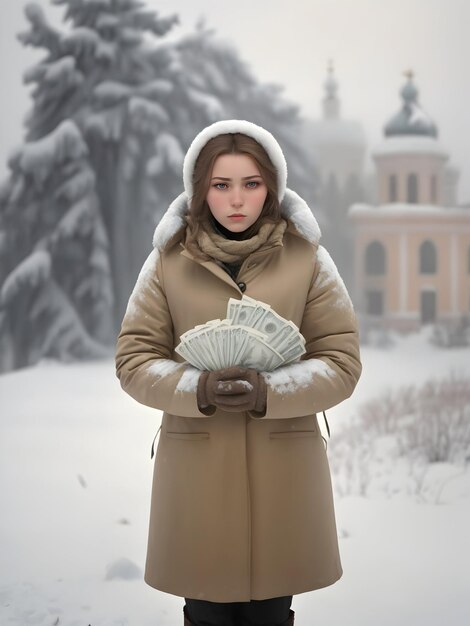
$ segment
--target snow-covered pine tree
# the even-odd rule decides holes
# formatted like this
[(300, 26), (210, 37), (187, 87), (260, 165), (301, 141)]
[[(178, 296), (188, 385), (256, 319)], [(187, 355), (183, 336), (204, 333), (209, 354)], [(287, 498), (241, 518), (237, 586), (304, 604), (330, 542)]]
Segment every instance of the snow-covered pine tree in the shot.
[[(25, 44), (45, 49), (47, 53), (41, 62), (26, 72), (24, 82), (36, 84), (32, 94), (34, 102), (26, 121), (25, 145), (16, 149), (9, 159), (10, 177), (2, 186), (0, 201), (1, 265), (0, 278), (0, 372), (37, 362), (41, 357), (48, 356), (64, 359), (89, 358), (112, 353), (117, 325), (122, 317), (113, 306), (118, 272), (112, 261), (118, 233), (123, 230), (115, 204), (127, 182), (135, 190), (132, 168), (139, 170), (140, 147), (126, 127), (136, 126), (141, 136), (144, 129), (168, 118), (155, 102), (161, 90), (167, 92), (172, 85), (149, 81), (155, 77), (152, 65), (146, 59), (143, 36), (146, 31), (162, 37), (178, 18), (157, 19), (152, 13), (141, 10), (143, 3), (132, 0), (52, 0), (53, 4), (66, 6), (65, 19), (73, 21), (69, 32), (62, 33), (50, 26), (41, 8), (33, 3), (26, 6), (25, 13), (31, 29), (17, 37)], [(139, 219), (138, 207), (131, 211), (126, 207), (131, 225)], [(127, 249), (118, 250), (123, 266), (128, 266)]]
[[(198, 130), (217, 119), (233, 117), (249, 119), (266, 127), (278, 137), (291, 164), (291, 185), (312, 193), (312, 175), (296, 128), (297, 108), (281, 99), (278, 85), (259, 85), (233, 48), (212, 39), (204, 28), (175, 44), (163, 38), (178, 20), (177, 16), (163, 18), (143, 9), (143, 3), (135, 0), (51, 0), (52, 4), (65, 6), (65, 19), (72, 23), (66, 34), (51, 28), (39, 7), (31, 3), (25, 10), (32, 29), (18, 36), (23, 43), (46, 49), (49, 55), (27, 73), (24, 80), (35, 83), (34, 104), (27, 119), (26, 149), (57, 134), (58, 128), (67, 129), (68, 142), (49, 142), (56, 146), (84, 145), (77, 157), (71, 149), (50, 158), (55, 168), (42, 168), (36, 160), (34, 173), (22, 169), (21, 148), (10, 159), (11, 178), (4, 184), (0, 200), (0, 259), (9, 258), (0, 268), (0, 289), (8, 285), (8, 301), (0, 302), (0, 354), (7, 354), (0, 371), (36, 362), (42, 356), (59, 356), (62, 360), (101, 353), (103, 349), (92, 350), (96, 340), (106, 343), (112, 352), (130, 292), (151, 245), (150, 233), (171, 201), (180, 191), (183, 155)], [(50, 263), (42, 256), (33, 256), (38, 266), (37, 279), (48, 275), (56, 287), (47, 298), (41, 293), (44, 282), (37, 284), (34, 294), (12, 274), (17, 268), (32, 268), (31, 264), (20, 265), (39, 249), (49, 254)], [(59, 219), (72, 209), (72, 216), (79, 213), (78, 204), (90, 218), (89, 240), (81, 241), (72, 231), (58, 227)], [(80, 187), (82, 195), (66, 194), (59, 218), (55, 206), (56, 191), (68, 186), (66, 180), (88, 182)], [(26, 222), (31, 233), (21, 249), (4, 241), (14, 242)], [(49, 225), (48, 238), (36, 227), (43, 221)], [(59, 324), (57, 309), (70, 307)], [(41, 180), (41, 188), (28, 185), (32, 178)], [(89, 307), (80, 307), (80, 299), (88, 297)], [(22, 289), (27, 303), (20, 305)], [(47, 303), (54, 299), (54, 307), (47, 308)], [(64, 223), (75, 223), (70, 216)]]
[(100, 357), (107, 353), (102, 345), (110, 340), (109, 324), (105, 323), (111, 312), (112, 295), (107, 257), (107, 239), (97, 206), (93, 174), (88, 161), (87, 148), (75, 124), (66, 119), (44, 138), (28, 142), (11, 155), (9, 164), (12, 174), (0, 191), (0, 228), (4, 235), (1, 254), (0, 285), (0, 372), (36, 363), (44, 355), (63, 359)]

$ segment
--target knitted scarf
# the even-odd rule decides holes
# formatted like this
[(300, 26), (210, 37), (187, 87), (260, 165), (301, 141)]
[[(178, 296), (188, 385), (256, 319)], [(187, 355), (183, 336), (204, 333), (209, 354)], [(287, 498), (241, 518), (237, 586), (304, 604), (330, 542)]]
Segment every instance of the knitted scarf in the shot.
[(288, 224), (286, 220), (282, 218), (276, 223), (264, 223), (259, 229), (257, 234), (250, 238), (242, 240), (232, 240), (218, 234), (214, 229), (209, 226), (203, 225), (199, 232), (197, 239), (198, 245), (203, 252), (219, 261), (231, 263), (245, 259), (248, 255), (256, 250), (277, 245), (282, 242), (283, 236)]

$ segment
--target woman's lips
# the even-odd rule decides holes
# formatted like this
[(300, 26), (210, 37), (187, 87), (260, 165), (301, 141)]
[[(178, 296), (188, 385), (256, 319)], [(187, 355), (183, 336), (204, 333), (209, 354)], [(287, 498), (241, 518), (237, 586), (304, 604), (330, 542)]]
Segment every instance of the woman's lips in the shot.
[(228, 215), (229, 219), (236, 220), (241, 220), (245, 218), (245, 216), (243, 215), (231, 215), (233, 216), (229, 216)]

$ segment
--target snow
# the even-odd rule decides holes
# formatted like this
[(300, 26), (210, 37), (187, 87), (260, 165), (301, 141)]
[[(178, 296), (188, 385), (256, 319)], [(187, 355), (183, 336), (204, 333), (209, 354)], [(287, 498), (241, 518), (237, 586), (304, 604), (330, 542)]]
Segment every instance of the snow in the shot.
[(123, 126), (123, 114), (119, 106), (115, 106), (115, 107), (101, 111), (95, 111), (89, 114), (84, 121), (86, 131), (94, 133), (105, 141), (117, 141), (121, 139)]
[(192, 88), (187, 88), (187, 96), (191, 103), (189, 106), (193, 105), (196, 110), (204, 110), (205, 117), (209, 120), (217, 120), (224, 117), (224, 107), (217, 97), (197, 90)]
[(109, 80), (107, 81), (103, 81), (93, 89), (93, 93), (97, 100), (101, 102), (102, 105), (108, 106), (130, 96), (135, 91), (131, 87), (125, 84)]
[(119, 25), (119, 18), (115, 15), (102, 13), (97, 16), (96, 22), (96, 29), (117, 28)]
[(156, 153), (163, 156), (167, 166), (176, 174), (181, 171), (183, 163), (184, 155), (179, 140), (172, 134), (165, 132), (161, 132), (157, 137), (155, 143)]
[[(49, 626), (180, 626), (183, 622), (183, 598), (157, 591), (143, 582), (153, 465), (150, 459), (151, 443), (160, 424), (161, 412), (139, 404), (121, 390), (112, 359), (98, 362), (63, 365), (46, 359), (38, 366), (0, 375), (1, 420), (0, 425), (0, 467), (2, 560), (0, 570), (0, 620), (1, 624)], [(443, 626), (465, 626), (469, 623), (468, 574), (468, 529), (470, 525), (470, 471), (437, 463), (428, 467), (429, 498), (423, 502), (407, 492), (399, 472), (383, 448), (382, 463), (370, 468), (373, 474), (380, 468), (394, 488), (388, 492), (377, 485), (367, 497), (352, 493), (340, 496), (337, 492), (345, 477), (332, 472), (338, 535), (344, 573), (340, 581), (326, 588), (293, 596), (296, 624), (347, 624), (351, 626)], [(363, 374), (352, 397), (327, 412), (333, 440), (349, 424), (362, 403), (388, 389), (411, 383), (418, 384), (454, 369), (470, 374), (470, 349), (441, 350), (427, 343), (428, 329), (421, 333), (398, 338), (388, 350), (362, 347)], [(319, 414), (320, 429), (327, 439), (326, 429)]]
[(25, 7), (24, 12), (28, 19), (35, 25), (46, 25), (47, 23), (42, 7), (35, 3), (28, 3)]
[[(240, 379), (235, 382), (237, 382), (239, 386), (238, 388), (243, 387), (249, 392), (253, 390), (253, 385), (246, 380)], [(232, 389), (232, 385), (230, 383), (226, 384), (221, 383), (218, 388), (230, 390)]]
[(45, 280), (50, 276), (51, 264), (51, 260), (49, 251), (42, 249), (35, 250), (19, 263), (9, 274), (4, 281), (0, 291), (0, 302), (4, 307), (10, 302), (21, 289), (24, 284), (28, 282), (31, 286), (35, 287)]
[(60, 220), (56, 228), (56, 233), (63, 237), (72, 238), (75, 234), (79, 234), (81, 230), (85, 230), (90, 227), (89, 222), (92, 215), (92, 210), (90, 202), (90, 198), (86, 196), (74, 204)]
[(373, 149), (372, 156), (379, 156), (391, 154), (415, 154), (436, 155), (447, 159), (449, 155), (438, 140), (432, 137), (416, 135), (404, 135), (400, 136), (395, 136), (387, 137)]
[(111, 62), (116, 60), (117, 53), (117, 46), (116, 42), (111, 41), (107, 41), (101, 40), (97, 46), (95, 55), (97, 60), (103, 60)]
[(154, 249), (159, 250), (163, 248), (168, 240), (176, 233), (178, 229), (185, 225), (184, 216), (188, 211), (188, 200), (186, 192), (181, 192), (171, 203), (163, 216), (158, 223), (155, 229), (152, 240)]
[(134, 124), (137, 125), (138, 120), (142, 126), (145, 123), (149, 128), (150, 131), (158, 127), (158, 126), (169, 122), (169, 116), (165, 109), (158, 103), (135, 96), (129, 99), (129, 111), (133, 117)]
[(129, 298), (125, 314), (127, 316), (131, 319), (139, 313), (139, 306), (137, 302), (141, 293), (145, 291), (150, 284), (155, 275), (155, 270), (159, 256), (159, 250), (154, 247), (147, 257), (141, 268), (132, 292)]
[(320, 265), (320, 270), (316, 280), (316, 286), (322, 289), (329, 285), (331, 291), (336, 297), (336, 301), (331, 305), (335, 307), (347, 309), (352, 308), (352, 302), (343, 280), (339, 273), (335, 263), (326, 249), (320, 245), (317, 251), (317, 260)]
[(99, 34), (94, 30), (85, 26), (80, 26), (75, 28), (71, 31), (62, 35), (62, 43), (65, 50), (69, 50), (78, 53), (84, 51), (93, 51), (95, 58), (111, 61), (114, 59), (116, 52), (116, 43), (111, 41), (107, 41), (101, 38)]
[(151, 176), (156, 176), (167, 172), (167, 167), (177, 175), (182, 171), (184, 155), (179, 140), (174, 136), (169, 133), (161, 132), (155, 140), (155, 155), (147, 162), (147, 173)]
[(27, 143), (18, 151), (20, 166), (25, 173), (30, 174), (34, 177), (36, 184), (41, 184), (50, 174), (53, 169), (67, 160), (79, 159), (86, 154), (88, 150), (78, 127), (73, 121), (66, 119), (61, 122), (53, 131), (44, 137), (36, 141)]
[(433, 122), (430, 116), (421, 108), (415, 103), (409, 103), (412, 111), (411, 115), (408, 120), (409, 124), (414, 125), (418, 127), (422, 127), (433, 126)]
[(177, 385), (174, 391), (197, 392), (198, 381), (202, 371), (188, 364), (179, 380)]
[(81, 26), (73, 28), (73, 30), (62, 35), (62, 41), (66, 49), (75, 48), (77, 44), (81, 44), (83, 48), (90, 47), (96, 47), (100, 40), (100, 36), (91, 28)]
[(55, 198), (58, 199), (65, 198), (70, 202), (78, 199), (85, 195), (89, 192), (94, 190), (96, 182), (96, 175), (91, 167), (83, 166), (65, 178), (65, 179), (57, 189), (54, 194)]
[[(65, 81), (75, 70), (75, 58), (71, 56), (65, 56), (54, 62), (49, 63), (45, 68), (45, 70), (43, 78), (48, 82), (54, 82)], [(83, 75), (80, 73), (76, 73), (74, 79), (76, 80), (79, 75), (82, 80)]]
[(275, 392), (280, 394), (291, 393), (295, 393), (299, 388), (308, 387), (312, 382), (314, 376), (328, 377), (332, 378), (336, 376), (336, 372), (324, 361), (319, 359), (309, 359), (300, 362), (280, 367), (270, 372), (261, 372), (262, 375)]
[(145, 369), (145, 374), (156, 380), (152, 383), (152, 387), (161, 379), (176, 372), (180, 368), (184, 366), (184, 363), (179, 363), (175, 361), (168, 359), (159, 359), (153, 363)]
[(23, 73), (23, 79), (26, 84), (30, 82), (40, 82), (44, 81), (52, 84), (60, 83), (68, 87), (72, 86), (76, 86), (82, 83), (84, 78), (82, 73), (76, 69), (75, 57), (69, 56), (64, 56), (56, 61), (50, 62), (43, 62), (29, 68)]
[(290, 219), (299, 233), (309, 241), (316, 244), (318, 243), (321, 237), (321, 230), (313, 212), (302, 197), (293, 190), (286, 188), (284, 197), (281, 203), (281, 212), (283, 216)]
[(138, 86), (135, 90), (135, 92), (144, 97), (154, 99), (159, 101), (162, 95), (167, 95), (173, 92), (174, 88), (173, 83), (169, 80), (163, 79), (156, 79), (143, 84)]
[(127, 580), (136, 579), (142, 579), (143, 572), (138, 566), (129, 559), (124, 557), (113, 562), (108, 566), (105, 578), (106, 580), (121, 579)]

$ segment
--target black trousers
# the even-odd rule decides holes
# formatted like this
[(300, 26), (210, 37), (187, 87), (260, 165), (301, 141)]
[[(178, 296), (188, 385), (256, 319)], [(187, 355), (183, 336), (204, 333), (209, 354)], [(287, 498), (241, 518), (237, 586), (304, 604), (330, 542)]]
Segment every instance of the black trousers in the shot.
[(281, 626), (288, 618), (293, 596), (284, 596), (260, 600), (252, 600), (248, 602), (240, 602), (222, 603), (186, 598), (185, 597), (187, 616), (195, 626)]

